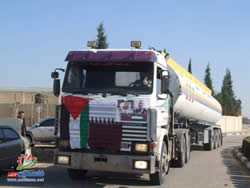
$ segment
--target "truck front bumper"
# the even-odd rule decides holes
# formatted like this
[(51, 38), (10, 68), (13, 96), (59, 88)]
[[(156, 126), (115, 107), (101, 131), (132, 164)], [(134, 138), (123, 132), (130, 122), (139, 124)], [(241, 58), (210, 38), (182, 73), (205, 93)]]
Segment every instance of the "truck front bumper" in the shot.
[(155, 165), (156, 163), (156, 157), (149, 155), (133, 155), (105, 154), (101, 154), (81, 152), (67, 152), (55, 151), (55, 157), (54, 162), (56, 166), (64, 167), (68, 168), (77, 169), (91, 170), (96, 171), (121, 172), (128, 173), (146, 173), (150, 174), (155, 173), (156, 169)]

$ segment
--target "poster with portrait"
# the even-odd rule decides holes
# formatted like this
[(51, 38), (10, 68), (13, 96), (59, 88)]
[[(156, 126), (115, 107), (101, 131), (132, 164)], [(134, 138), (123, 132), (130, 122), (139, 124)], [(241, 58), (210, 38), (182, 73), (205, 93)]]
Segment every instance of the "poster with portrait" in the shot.
[(144, 100), (118, 100), (117, 105), (117, 121), (127, 121), (125, 122), (132, 121), (143, 122), (147, 121), (148, 103)]

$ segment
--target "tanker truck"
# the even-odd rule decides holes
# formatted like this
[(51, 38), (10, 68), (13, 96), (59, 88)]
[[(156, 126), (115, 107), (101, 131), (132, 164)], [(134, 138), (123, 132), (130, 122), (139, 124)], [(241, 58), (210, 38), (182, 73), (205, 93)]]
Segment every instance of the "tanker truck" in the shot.
[[(53, 89), (54, 95), (59, 97), (59, 103), (56, 108), (55, 134), (57, 147), (54, 157), (54, 165), (66, 168), (71, 179), (85, 178), (87, 171), (99, 171), (141, 174), (149, 174), (150, 180), (153, 185), (159, 185), (163, 183), (170, 167), (183, 167), (190, 159), (191, 144), (202, 144), (205, 150), (213, 150), (222, 145), (222, 133), (220, 127), (215, 125), (221, 116), (221, 105), (212, 97), (211, 92), (204, 84), (178, 64), (167, 54), (156, 50), (140, 49), (140, 41), (132, 41), (130, 49), (91, 49), (70, 51), (65, 59), (67, 63), (62, 88), (60, 85), (59, 72), (65, 69), (57, 68), (50, 74), (54, 81)], [(94, 46), (95, 42), (88, 42), (90, 47)]]

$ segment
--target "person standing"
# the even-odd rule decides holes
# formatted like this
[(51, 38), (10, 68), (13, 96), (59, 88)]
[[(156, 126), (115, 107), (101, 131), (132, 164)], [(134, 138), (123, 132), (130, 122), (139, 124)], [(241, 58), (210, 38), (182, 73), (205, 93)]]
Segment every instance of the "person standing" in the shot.
[[(31, 145), (30, 138), (29, 140), (27, 136), (26, 138), (26, 129), (25, 118), (24, 111), (19, 111), (18, 114), (17, 118), (22, 119), (23, 121), (21, 127), (21, 135), (25, 138), (23, 138), (25, 145), (25, 155), (27, 154), (28, 156), (31, 155)], [(23, 162), (23, 165), (25, 165), (29, 163), (29, 161), (26, 157)]]
[(18, 114), (17, 118), (22, 119), (23, 120), (21, 128), (21, 135), (24, 137), (26, 137), (26, 127), (25, 120), (24, 111), (19, 111)]

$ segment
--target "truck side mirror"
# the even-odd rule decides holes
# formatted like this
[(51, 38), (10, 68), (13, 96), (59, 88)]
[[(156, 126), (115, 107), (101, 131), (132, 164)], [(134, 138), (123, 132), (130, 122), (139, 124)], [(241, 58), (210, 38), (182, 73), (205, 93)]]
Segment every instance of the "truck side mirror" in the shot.
[(55, 79), (59, 77), (59, 73), (55, 71), (51, 73), (51, 78)]
[(161, 93), (163, 94), (164, 93), (168, 93), (169, 91), (169, 86), (170, 88), (169, 83), (169, 76), (168, 71), (163, 71), (162, 73), (161, 88)]
[(53, 87), (53, 91), (54, 95), (58, 97), (60, 94), (60, 79), (54, 79)]

